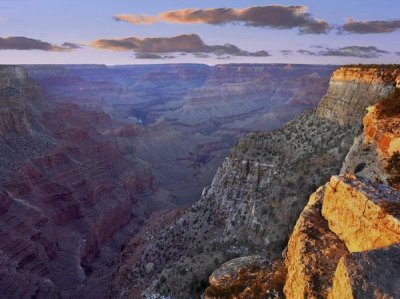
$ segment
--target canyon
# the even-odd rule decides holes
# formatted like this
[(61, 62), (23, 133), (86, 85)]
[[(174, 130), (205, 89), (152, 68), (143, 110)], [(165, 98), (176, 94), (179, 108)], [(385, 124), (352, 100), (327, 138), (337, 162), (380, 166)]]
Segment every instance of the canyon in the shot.
[(0, 295), (9, 298), (206, 298), (399, 298), (400, 188), (399, 122), (400, 118), (400, 66), (355, 66), (219, 65), (215, 66), (191, 65), (105, 66), (101, 65), (0, 66)]
[(240, 137), (248, 132), (276, 129), (305, 110), (315, 107), (326, 91), (333, 66), (281, 65), (223, 65), (211, 66), (192, 64), (165, 65), (106, 66), (102, 65), (26, 66), (30, 76), (39, 83), (45, 95), (53, 101), (75, 103), (82, 109), (88, 111), (103, 111), (120, 125), (103, 133), (124, 137), (134, 143), (137, 157), (151, 164), (153, 173), (159, 186), (163, 191), (146, 200), (149, 209), (173, 208), (191, 204), (198, 200), (204, 187), (209, 185), (218, 167)]
[[(150, 241), (174, 221), (187, 213), (188, 205), (198, 200), (203, 187), (210, 183), (215, 170), (241, 135), (251, 132), (275, 129), (298, 114), (315, 106), (325, 92), (333, 66), (233, 65), (211, 67), (200, 65), (126, 66), (117, 67), (69, 65), (65, 66), (0, 66), (0, 187), (0, 288), (2, 296), (9, 298), (100, 298), (121, 295), (113, 286), (127, 282), (118, 266), (124, 259), (142, 258), (146, 254), (130, 255), (131, 246), (141, 247), (144, 242)], [(140, 289), (156, 276), (164, 262), (159, 263), (147, 261), (138, 271), (146, 271)], [(264, 171), (265, 165), (260, 165), (259, 171)]]
[(1, 206), (1, 272), (0, 287), (3, 296), (11, 298), (40, 297), (74, 297), (92, 272), (96, 270), (95, 259), (99, 266), (119, 251), (123, 240), (139, 228), (134, 222), (143, 221), (145, 210), (135, 198), (140, 193), (155, 189), (152, 173), (148, 171), (149, 165), (136, 158), (129, 143), (125, 144), (99, 133), (98, 128), (107, 128), (112, 126), (111, 118), (105, 113), (80, 110), (77, 105), (66, 103), (54, 104), (46, 100), (37, 84), (30, 79), (22, 67), (2, 66), (0, 86), (1, 102)]

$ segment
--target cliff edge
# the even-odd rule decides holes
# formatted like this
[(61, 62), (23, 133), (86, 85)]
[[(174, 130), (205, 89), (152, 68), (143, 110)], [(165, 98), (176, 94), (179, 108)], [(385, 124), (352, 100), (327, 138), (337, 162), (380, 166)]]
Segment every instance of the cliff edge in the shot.
[(396, 67), (377, 66), (373, 67), (354, 66), (348, 67), (344, 66), (337, 69), (332, 75), (327, 93), (323, 98), (318, 106), (316, 114), (321, 117), (325, 118), (343, 125), (356, 125), (360, 124), (363, 116), (367, 107), (390, 95), (396, 88), (400, 88), (400, 69)]

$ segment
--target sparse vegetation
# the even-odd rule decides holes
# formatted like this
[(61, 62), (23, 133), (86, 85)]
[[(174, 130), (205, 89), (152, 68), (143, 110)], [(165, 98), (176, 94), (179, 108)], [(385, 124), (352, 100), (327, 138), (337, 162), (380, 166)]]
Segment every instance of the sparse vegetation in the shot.
[(377, 115), (378, 119), (388, 118), (396, 116), (400, 116), (400, 89), (396, 88), (394, 92), (388, 97), (377, 104), (378, 109), (377, 110)]
[(400, 189), (400, 152), (395, 152), (389, 159), (387, 164), (386, 169), (391, 176), (388, 180), (389, 185), (397, 189)]

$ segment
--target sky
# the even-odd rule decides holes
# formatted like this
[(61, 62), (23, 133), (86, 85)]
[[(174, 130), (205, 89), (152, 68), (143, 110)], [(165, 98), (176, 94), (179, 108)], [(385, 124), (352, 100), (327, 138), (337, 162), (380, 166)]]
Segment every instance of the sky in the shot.
[(400, 63), (400, 0), (283, 0), (279, 1), (243, 0), (88, 0), (0, 0), (0, 64), (58, 64), (91, 63), (112, 65), (119, 64), (176, 63), (204, 63), (209, 64), (232, 63), (291, 63), (322, 64), (375, 63)]

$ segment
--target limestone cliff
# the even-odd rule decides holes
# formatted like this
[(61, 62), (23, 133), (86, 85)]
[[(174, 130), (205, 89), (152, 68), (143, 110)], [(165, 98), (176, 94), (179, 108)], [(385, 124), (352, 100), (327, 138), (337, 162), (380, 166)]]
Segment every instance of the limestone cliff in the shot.
[(397, 86), (399, 88), (400, 68), (370, 67), (365, 67), (357, 66), (355, 67), (339, 67), (333, 74), (329, 86), (328, 92), (323, 98), (317, 110), (317, 115), (344, 125), (349, 124), (356, 125), (360, 124), (365, 112), (366, 107), (386, 97), (392, 93)]

